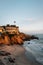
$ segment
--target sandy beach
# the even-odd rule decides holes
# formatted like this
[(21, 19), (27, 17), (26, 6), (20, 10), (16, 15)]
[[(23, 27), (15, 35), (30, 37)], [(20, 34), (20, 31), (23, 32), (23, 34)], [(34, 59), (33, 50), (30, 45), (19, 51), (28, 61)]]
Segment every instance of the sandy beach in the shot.
[[(38, 63), (37, 62), (31, 62), (31, 61), (29, 61), (29, 59), (27, 59), (26, 55), (25, 55), (25, 50), (23, 46), (20, 46), (20, 45), (10, 45), (9, 47), (8, 45), (0, 46), (0, 51), (2, 55), (0, 55), (0, 65), (9, 65), (10, 64), (10, 65), (41, 65)], [(3, 51), (5, 51), (5, 53)], [(4, 54), (2, 54), (3, 52)], [(6, 54), (6, 53), (8, 53)], [(1, 52), (2, 51), (2, 52)], [(10, 54), (9, 54), (10, 53)]]

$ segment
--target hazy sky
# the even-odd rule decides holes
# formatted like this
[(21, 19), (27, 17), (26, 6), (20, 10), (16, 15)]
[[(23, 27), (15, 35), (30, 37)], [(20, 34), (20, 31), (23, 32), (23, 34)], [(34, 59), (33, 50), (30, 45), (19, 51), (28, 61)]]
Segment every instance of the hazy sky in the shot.
[(14, 24), (14, 20), (15, 20), (17, 25), (19, 26), (21, 31), (28, 32), (38, 32), (39, 34), (39, 32), (43, 33), (43, 0), (0, 0), (0, 25), (4, 25), (9, 23), (10, 24)]

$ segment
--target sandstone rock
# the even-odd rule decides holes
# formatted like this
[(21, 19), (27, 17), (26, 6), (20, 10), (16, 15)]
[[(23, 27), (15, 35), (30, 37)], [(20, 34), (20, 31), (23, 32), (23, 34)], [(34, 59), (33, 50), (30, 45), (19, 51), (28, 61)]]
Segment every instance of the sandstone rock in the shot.
[(12, 55), (8, 52), (4, 51), (0, 51), (0, 56), (5, 56)]
[[(6, 61), (8, 64), (7, 65), (9, 64), (14, 65), (15, 65), (15, 58), (13, 58), (10, 56), (6, 56), (6, 58), (5, 56), (3, 60), (5, 60), (4, 63)], [(13, 63), (14, 64), (12, 64), (12, 63)]]
[(1, 36), (0, 37), (0, 44), (8, 44), (6, 45), (15, 44), (23, 44), (24, 41), (27, 41), (33, 39), (38, 39), (38, 37), (32, 35), (28, 35), (23, 33), (18, 33), (20, 34), (14, 34), (12, 35), (8, 34), (4, 34)]
[(17, 44), (23, 44), (23, 40), (19, 37), (21, 36), (16, 35), (11, 38), (12, 43)]
[(8, 35), (5, 35), (4, 38), (4, 44), (10, 44), (10, 39)]
[(14, 59), (9, 56), (8, 58), (9, 62), (14, 63), (15, 63), (15, 59)]

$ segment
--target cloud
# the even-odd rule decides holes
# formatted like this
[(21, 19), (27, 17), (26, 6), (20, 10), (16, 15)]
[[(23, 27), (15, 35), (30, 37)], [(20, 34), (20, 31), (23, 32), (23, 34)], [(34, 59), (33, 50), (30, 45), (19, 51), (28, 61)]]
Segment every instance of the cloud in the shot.
[(24, 20), (29, 21), (33, 21), (35, 19), (31, 18), (27, 18)]
[[(38, 20), (33, 19), (29, 18), (31, 19), (24, 19), (26, 20), (30, 21), (29, 20), (32, 22), (25, 22), (27, 21), (23, 22), (24, 23), (22, 27), (20, 29), (21, 31), (26, 32), (43, 32), (43, 19), (36, 19)], [(34, 20), (34, 21), (33, 22), (33, 20)]]
[(36, 20), (33, 18), (29, 18), (23, 17), (25, 18), (21, 18), (17, 19), (21, 22), (18, 23), (24, 24), (30, 22), (34, 22)]
[(26, 22), (27, 21), (34, 21), (34, 19), (32, 18), (24, 18), (26, 19), (21, 19)]

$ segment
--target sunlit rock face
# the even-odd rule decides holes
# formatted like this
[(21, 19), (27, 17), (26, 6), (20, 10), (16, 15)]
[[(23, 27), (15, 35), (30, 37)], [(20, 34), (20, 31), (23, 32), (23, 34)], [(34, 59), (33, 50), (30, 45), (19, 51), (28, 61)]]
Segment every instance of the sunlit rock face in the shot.
[(10, 39), (8, 35), (5, 35), (4, 38), (4, 44), (10, 44)]
[[(5, 35), (2, 37), (1, 35), (0, 40), (0, 44), (10, 44), (10, 38), (6, 35)], [(4, 37), (4, 38), (3, 39), (3, 37)]]
[(22, 33), (19, 33), (19, 36), (17, 33), (16, 35), (14, 34), (15, 35), (4, 34), (0, 36), (0, 44), (8, 44), (6, 45), (13, 44), (20, 44), (20, 45), (24, 43), (22, 42), (33, 39), (38, 39), (38, 37), (33, 36)]
[[(0, 36), (0, 44), (23, 44), (23, 40), (20, 37), (19, 35), (15, 35), (10, 37), (9, 35), (3, 35), (3, 37), (2, 36)], [(4, 38), (3, 38), (4, 37)]]
[(16, 35), (12, 37), (11, 38), (12, 43), (18, 44), (22, 44), (23, 42), (23, 40), (19, 37), (21, 36)]
[(4, 39), (0, 36), (0, 44), (3, 44), (4, 43)]
[(37, 37), (29, 35), (22, 33), (19, 31), (19, 27), (15, 25), (8, 25), (4, 26), (0, 26), (0, 45), (3, 44), (8, 44), (6, 45), (13, 44), (23, 44), (24, 41), (27, 41), (33, 39), (39, 39)]

